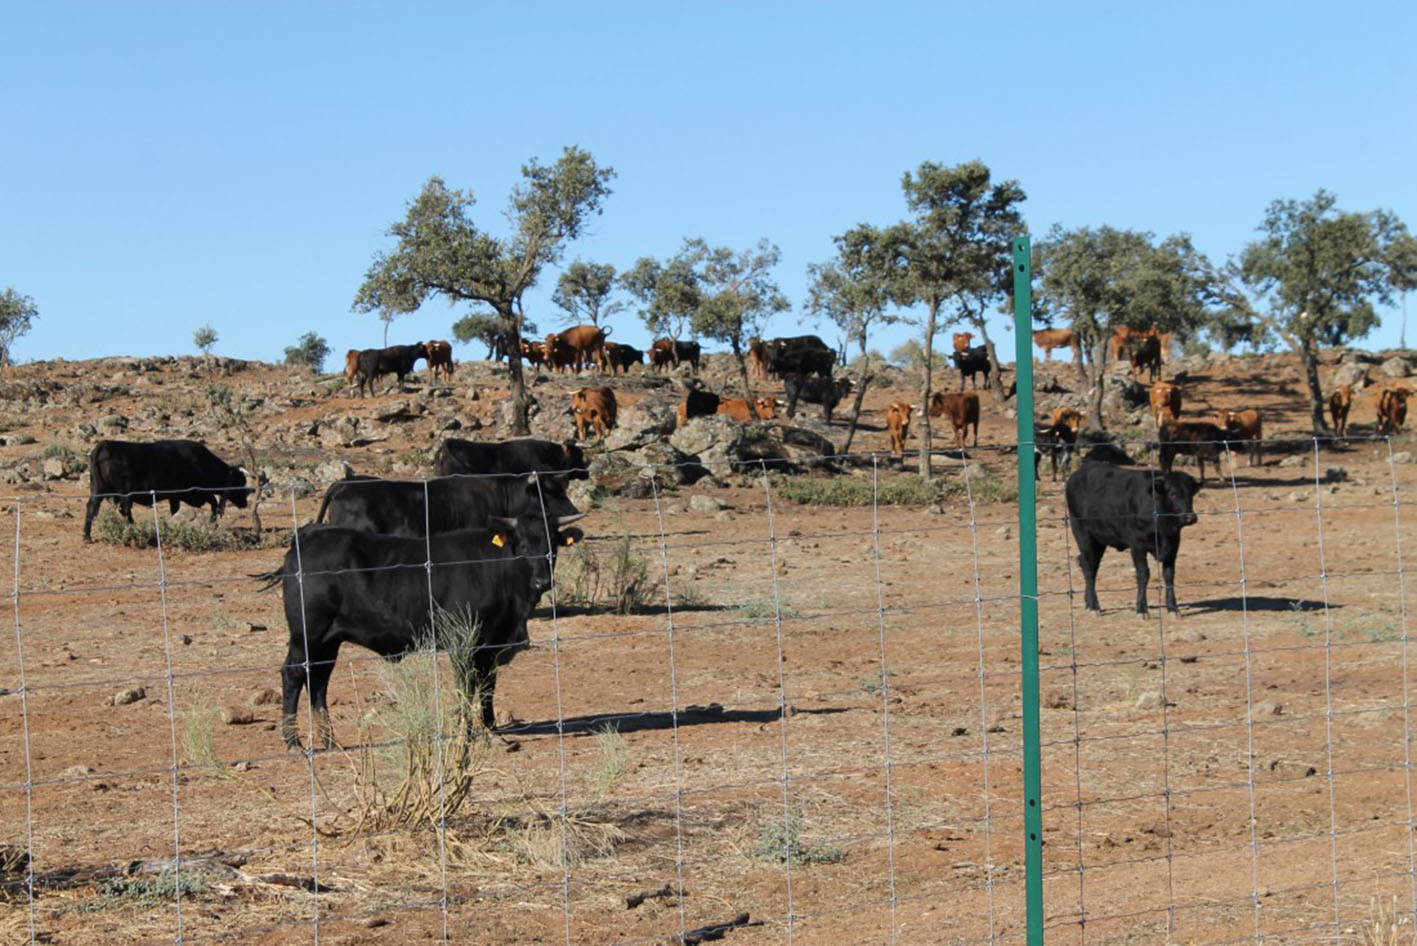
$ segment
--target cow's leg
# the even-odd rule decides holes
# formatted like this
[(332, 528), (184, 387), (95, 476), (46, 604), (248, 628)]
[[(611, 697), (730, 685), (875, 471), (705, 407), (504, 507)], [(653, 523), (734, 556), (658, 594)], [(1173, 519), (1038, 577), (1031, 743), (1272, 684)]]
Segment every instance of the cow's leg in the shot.
[(91, 496), (87, 504), (84, 524), (83, 529), (83, 541), (87, 543), (92, 543), (91, 532), (92, 523), (103, 501), (103, 496)]
[(1147, 551), (1144, 547), (1134, 546), (1130, 549), (1136, 575), (1137, 587), (1136, 613), (1144, 618), (1149, 614), (1147, 606), (1147, 586), (1149, 582), (1150, 574)]
[(298, 703), (300, 694), (306, 682), (305, 655), (299, 640), (293, 637), (290, 644), (286, 661), (282, 668), (282, 718), (281, 729), (284, 740), (289, 749), (301, 749), (298, 724)]
[(973, 446), (977, 448), (978, 444), (978, 430), (979, 422), (977, 418), (973, 422)]
[(333, 747), (333, 731), (327, 707), (327, 689), (334, 667), (336, 654), (332, 652), (317, 659), (312, 658), (309, 669), (310, 698), (315, 738), (326, 750)]
[(1100, 613), (1100, 605), (1096, 592), (1096, 578), (1101, 558), (1105, 548), (1101, 543), (1087, 536), (1079, 536), (1074, 532), (1079, 548), (1078, 563), (1083, 575), (1085, 587), (1085, 606), (1087, 610)]
[(1161, 561), (1163, 581), (1165, 588), (1166, 611), (1174, 615), (1179, 615), (1179, 609), (1175, 597), (1174, 586), (1175, 564), (1175, 550), (1172, 550), (1168, 556)]
[(177, 496), (172, 496), (168, 498), (169, 511), (170, 515), (176, 515), (180, 508), (181, 504), (181, 499)]
[(121, 496), (118, 500), (120, 514), (129, 524), (133, 524), (132, 507), (133, 503), (131, 498), (127, 496)]

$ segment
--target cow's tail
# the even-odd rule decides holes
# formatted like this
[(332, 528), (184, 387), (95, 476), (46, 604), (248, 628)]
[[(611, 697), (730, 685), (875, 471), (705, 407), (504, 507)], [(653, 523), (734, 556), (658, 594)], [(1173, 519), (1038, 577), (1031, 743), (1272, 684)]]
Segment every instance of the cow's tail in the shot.
[(328, 506), (335, 491), (336, 484), (332, 484), (327, 489), (323, 497), (315, 518), (314, 523), (319, 524), (324, 523)]
[(607, 326), (600, 327), (603, 334), (603, 339), (608, 339), (611, 335), (613, 330), (613, 326)]
[(262, 583), (258, 590), (263, 591), (267, 591), (279, 584), (283, 581), (286, 576), (283, 561), (282, 566), (271, 572), (247, 575), (249, 577)]

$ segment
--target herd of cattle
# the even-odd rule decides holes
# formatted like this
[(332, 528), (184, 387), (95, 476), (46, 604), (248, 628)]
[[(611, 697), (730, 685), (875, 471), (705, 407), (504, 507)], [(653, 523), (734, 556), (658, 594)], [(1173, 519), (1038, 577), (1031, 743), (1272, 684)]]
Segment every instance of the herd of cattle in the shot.
[[(529, 439), (483, 442), (449, 439), (440, 446), (428, 481), (399, 481), (352, 475), (329, 486), (313, 523), (297, 529), (280, 568), (256, 576), (266, 589), (281, 585), (290, 638), (282, 673), (282, 736), (290, 748), (301, 747), (297, 702), (307, 689), (314, 737), (328, 747), (333, 741), (326, 704), (328, 683), (341, 645), (351, 641), (388, 658), (406, 653), (437, 625), (435, 612), (449, 612), (478, 627), (478, 642), (471, 668), (458, 684), (469, 701), (478, 700), (478, 723), (491, 730), (496, 669), (528, 644), (527, 621), (552, 582), (557, 553), (585, 536), (570, 524), (585, 515), (568, 499), (569, 480), (589, 478), (586, 457), (576, 442)], [(1197, 521), (1191, 501), (1205, 480), (1205, 460), (1216, 462), (1230, 444), (1246, 444), (1252, 464), (1261, 463), (1262, 416), (1255, 408), (1222, 409), (1212, 419), (1181, 419), (1185, 392), (1175, 382), (1153, 379), (1149, 391), (1161, 470), (1127, 469), (1132, 460), (1109, 443), (1094, 447), (1067, 477), (1084, 421), (1079, 410), (1063, 407), (1040, 424), (1035, 439), (1035, 478), (1044, 455), (1052, 459), (1052, 479), (1063, 469), (1069, 525), (1078, 547), (1088, 609), (1100, 610), (1094, 583), (1106, 548), (1130, 551), (1137, 579), (1136, 611), (1147, 614), (1148, 555), (1161, 562), (1166, 608), (1175, 612), (1174, 574), (1181, 530)], [(90, 495), (82, 529), (86, 543), (103, 500), (112, 499), (130, 524), (133, 505), (209, 506), (213, 522), (229, 503), (244, 508), (252, 491), (245, 473), (193, 440), (139, 443), (105, 440), (90, 455)], [(814, 335), (750, 342), (753, 374), (782, 378), (790, 417), (800, 401), (822, 404), (827, 423), (851, 382), (831, 376), (837, 355)], [(444, 341), (349, 352), (346, 375), (362, 392), (384, 373), (404, 378), (421, 358), (432, 372), (452, 372), (451, 347)], [(990, 369), (987, 351), (962, 332), (955, 339), (955, 361), (961, 372), (961, 391), (934, 393), (928, 415), (948, 417), (961, 449), (970, 432), (978, 445), (980, 394), (963, 390), (966, 376)], [(600, 328), (580, 326), (547, 338), (539, 354), (552, 368), (625, 367), (629, 346), (611, 346)], [(779, 403), (771, 397), (735, 398), (691, 389), (677, 408), (677, 421), (718, 413), (743, 421), (774, 418)], [(617, 423), (615, 390), (601, 385), (573, 392), (570, 407), (583, 442), (591, 432), (603, 438)], [(1133, 374), (1161, 368), (1164, 335), (1130, 331), (1117, 350), (1131, 352)], [(1408, 388), (1383, 388), (1378, 405), (1378, 432), (1399, 433), (1405, 421)], [(891, 452), (902, 456), (912, 419), (926, 411), (896, 399), (885, 410)], [(653, 368), (685, 364), (698, 371), (698, 345), (661, 339), (650, 348)], [(1328, 399), (1335, 430), (1344, 437), (1355, 391), (1341, 386)], [(1171, 467), (1182, 453), (1196, 457), (1200, 481)], [(1054, 335), (1051, 347), (1076, 346), (1076, 341)]]

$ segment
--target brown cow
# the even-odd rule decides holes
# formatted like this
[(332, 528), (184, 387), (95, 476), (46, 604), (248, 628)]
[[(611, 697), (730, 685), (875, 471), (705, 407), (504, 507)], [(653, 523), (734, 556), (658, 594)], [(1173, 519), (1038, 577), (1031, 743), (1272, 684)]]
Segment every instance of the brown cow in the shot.
[[(737, 398), (721, 398), (715, 413), (719, 415), (725, 415), (739, 421), (746, 422), (753, 419), (748, 407), (747, 399)], [(756, 397), (753, 402), (759, 419), (766, 420), (775, 418), (776, 402), (770, 397)]]
[(1134, 338), (1143, 335), (1141, 331), (1126, 325), (1113, 326), (1111, 337), (1111, 344), (1113, 351), (1113, 361), (1120, 361), (1127, 352)]
[(1068, 426), (1075, 435), (1081, 431), (1084, 417), (1081, 412), (1071, 407), (1060, 407), (1052, 414), (1051, 426), (1056, 427), (1060, 425)]
[(1249, 466), (1262, 465), (1262, 418), (1258, 409), (1244, 409), (1240, 410), (1222, 409), (1216, 413), (1216, 423), (1226, 434), (1227, 441), (1249, 441)]
[[(1159, 464), (1163, 472), (1170, 473), (1176, 456), (1182, 454), (1194, 456), (1198, 463), (1200, 481), (1204, 483), (1204, 463), (1207, 458), (1215, 464), (1218, 472), (1221, 465), (1222, 447), (1226, 439), (1226, 432), (1215, 425), (1205, 421), (1181, 421), (1168, 416), (1165, 423), (1158, 428)], [(1233, 477), (1233, 458), (1231, 464)]]
[(971, 346), (973, 333), (967, 332), (957, 332), (953, 334), (953, 344), (955, 352), (966, 352)]
[(1408, 399), (1412, 393), (1407, 387), (1395, 387), (1381, 391), (1377, 413), (1377, 432), (1381, 434), (1388, 433), (1392, 434), (1401, 433), (1405, 420)]
[(577, 425), (578, 439), (587, 440), (587, 428), (593, 427), (597, 435), (602, 439), (616, 426), (617, 404), (614, 392), (610, 387), (585, 387), (571, 394), (571, 409)]
[(1156, 336), (1145, 334), (1133, 348), (1131, 356), (1131, 372), (1134, 379), (1144, 367), (1149, 371), (1149, 380), (1155, 382), (1160, 374), (1162, 363), (1161, 346), (1160, 339)]
[(548, 368), (554, 370), (558, 373), (563, 373), (568, 369), (575, 367), (575, 353), (571, 346), (557, 333), (549, 333), (543, 344), (545, 362)]
[(749, 339), (748, 354), (753, 377), (757, 379), (764, 379), (766, 372), (767, 346), (761, 338), (753, 337)]
[(886, 411), (886, 420), (891, 446), (891, 454), (897, 457), (903, 457), (905, 442), (909, 435), (909, 430), (913, 408), (910, 404), (899, 400), (891, 402)]
[(1329, 397), (1328, 406), (1331, 419), (1337, 436), (1343, 438), (1346, 434), (1353, 396), (1353, 389), (1351, 385), (1344, 385), (1334, 390)]
[(1045, 354), (1045, 362), (1051, 360), (1051, 351), (1056, 348), (1068, 348), (1073, 351), (1075, 360), (1080, 356), (1080, 348), (1075, 332), (1069, 329), (1047, 329), (1034, 331), (1032, 335), (1033, 344), (1043, 350)]
[(973, 430), (973, 445), (978, 447), (978, 429), (980, 413), (980, 402), (977, 392), (937, 392), (932, 395), (930, 406), (930, 417), (948, 415), (955, 433), (957, 444), (960, 448), (965, 447), (966, 431), (972, 424)]
[(593, 361), (602, 371), (606, 367), (604, 345), (610, 330), (591, 325), (578, 325), (561, 332), (548, 335), (548, 361), (552, 357), (549, 350), (552, 346), (552, 337), (556, 339), (555, 346), (558, 352), (569, 352), (568, 365), (580, 372)]
[(683, 342), (665, 338), (653, 340), (650, 351), (650, 365), (653, 370), (678, 366), (685, 361), (689, 362), (693, 371), (697, 373), (700, 361), (700, 345), (696, 342)]
[(358, 362), (360, 351), (352, 349), (347, 351), (346, 355), (345, 370), (345, 376), (348, 384), (354, 384), (358, 371)]
[(1163, 381), (1156, 381), (1151, 387), (1149, 393), (1149, 401), (1155, 425), (1159, 430), (1164, 424), (1163, 411), (1169, 411), (1173, 418), (1179, 418), (1182, 405), (1182, 396), (1179, 386)]
[(447, 381), (451, 381), (454, 369), (451, 344), (443, 339), (425, 342), (430, 383), (441, 373)]
[(546, 350), (543, 342), (532, 341), (522, 338), (519, 344), (521, 358), (533, 366), (542, 366), (546, 360), (545, 356)]

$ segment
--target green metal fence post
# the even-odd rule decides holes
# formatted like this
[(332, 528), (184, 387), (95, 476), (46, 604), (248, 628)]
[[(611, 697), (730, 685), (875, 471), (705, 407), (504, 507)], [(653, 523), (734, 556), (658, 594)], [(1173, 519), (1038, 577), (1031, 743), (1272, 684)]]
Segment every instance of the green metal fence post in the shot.
[(1019, 583), (1020, 605), (1025, 853), (1026, 946), (1043, 946), (1042, 837), (1040, 750), (1037, 542), (1034, 466), (1034, 398), (1031, 303), (1031, 242), (1026, 234), (1013, 240), (1014, 314), (1016, 342), (1019, 544)]

